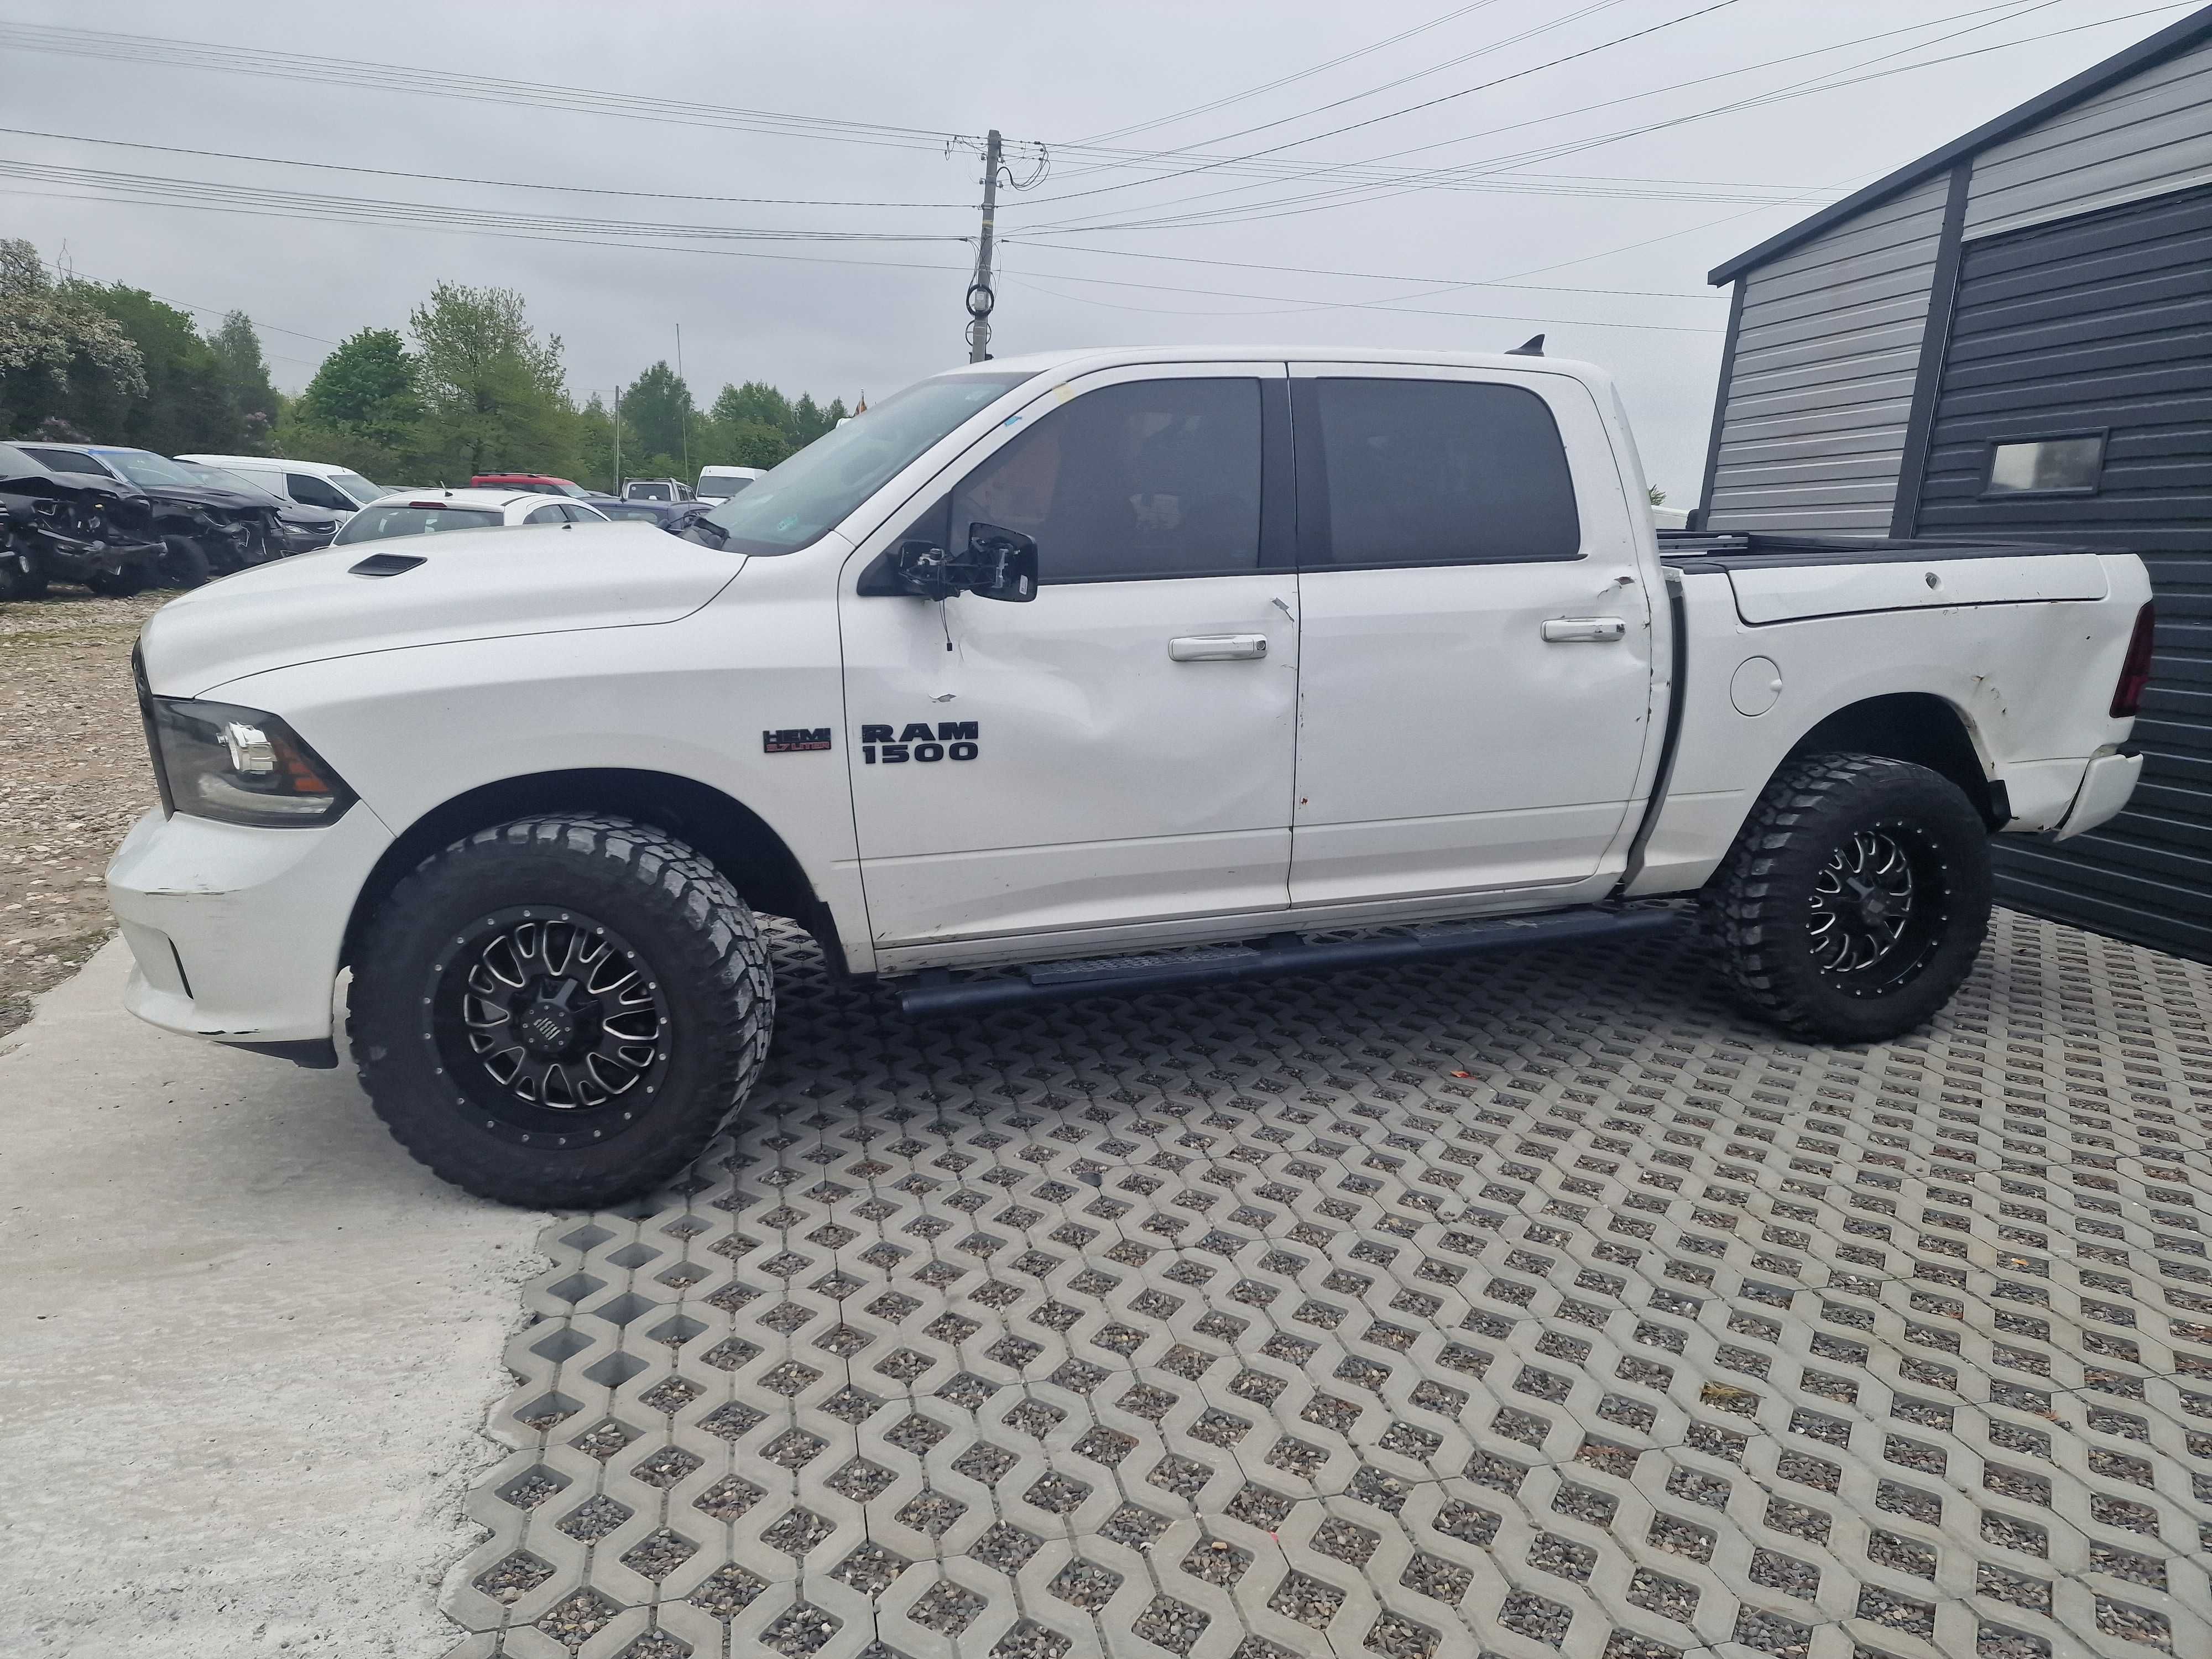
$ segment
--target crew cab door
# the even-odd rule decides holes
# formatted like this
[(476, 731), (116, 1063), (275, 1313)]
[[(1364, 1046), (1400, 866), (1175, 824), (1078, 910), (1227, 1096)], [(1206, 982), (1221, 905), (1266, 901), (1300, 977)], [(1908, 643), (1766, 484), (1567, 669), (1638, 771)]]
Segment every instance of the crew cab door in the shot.
[[(1144, 927), (1212, 914), (1279, 912), (1286, 907), (1297, 665), (1285, 372), (1280, 362), (1128, 368), (1085, 377), (1044, 395), (930, 488), (920, 514), (902, 514), (848, 560), (841, 591), (848, 762), (870, 927), (878, 947), (927, 946), (929, 961), (987, 955), (994, 936)], [(976, 522), (1023, 532), (1037, 544), (1040, 581), (1033, 601), (1004, 604), (966, 593), (939, 602), (884, 591), (890, 556), (906, 540), (963, 549)]]
[(1650, 729), (1652, 631), (1640, 549), (1644, 515), (1630, 512), (1604, 421), (1588, 387), (1570, 375), (1431, 368), (1292, 364), (1302, 586), (1301, 714), (1291, 884), (1294, 905), (1408, 900), (1574, 883), (1593, 877), (1625, 823)]

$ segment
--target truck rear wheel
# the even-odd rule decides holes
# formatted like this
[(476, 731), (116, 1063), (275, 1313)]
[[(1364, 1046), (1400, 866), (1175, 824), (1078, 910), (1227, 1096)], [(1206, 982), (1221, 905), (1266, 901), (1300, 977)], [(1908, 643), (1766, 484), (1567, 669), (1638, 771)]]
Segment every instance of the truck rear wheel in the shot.
[(407, 1151), (443, 1179), (482, 1197), (538, 1208), (600, 1206), (653, 1190), (695, 1158), (750, 1091), (767, 1051), (775, 1008), (766, 942), (750, 908), (721, 872), (683, 842), (651, 826), (606, 815), (529, 817), (483, 830), (434, 854), (402, 880), (369, 923), (356, 962), (351, 1036), (362, 1079), (377, 1112)]
[(1972, 969), (1986, 933), (1992, 895), (1987, 830), (1979, 814), (1955, 784), (1924, 767), (1864, 754), (1826, 754), (1790, 762), (1767, 787), (1705, 895), (1705, 916), (1721, 947), (1720, 968), (1735, 992), (1755, 1012), (1796, 1036), (1851, 1043), (1887, 1040), (1919, 1027), (1947, 1003)]

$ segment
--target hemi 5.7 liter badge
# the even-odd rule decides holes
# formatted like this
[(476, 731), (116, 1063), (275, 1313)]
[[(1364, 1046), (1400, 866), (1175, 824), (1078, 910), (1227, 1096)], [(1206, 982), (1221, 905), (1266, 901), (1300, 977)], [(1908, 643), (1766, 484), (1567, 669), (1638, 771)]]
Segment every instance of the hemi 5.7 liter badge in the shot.
[(790, 728), (763, 732), (763, 751), (771, 754), (830, 750), (832, 746), (832, 728)]

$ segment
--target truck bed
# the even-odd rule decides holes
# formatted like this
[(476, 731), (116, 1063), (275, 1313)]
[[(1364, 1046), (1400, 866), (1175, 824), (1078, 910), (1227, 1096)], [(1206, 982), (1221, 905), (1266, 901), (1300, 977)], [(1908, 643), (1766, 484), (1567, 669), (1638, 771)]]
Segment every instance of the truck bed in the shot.
[(1717, 532), (1662, 529), (1656, 532), (1661, 559), (1675, 568), (1712, 572), (1800, 566), (1893, 563), (2082, 554), (2092, 550), (2058, 544), (1953, 538), (1851, 538), (1803, 536), (1777, 532)]

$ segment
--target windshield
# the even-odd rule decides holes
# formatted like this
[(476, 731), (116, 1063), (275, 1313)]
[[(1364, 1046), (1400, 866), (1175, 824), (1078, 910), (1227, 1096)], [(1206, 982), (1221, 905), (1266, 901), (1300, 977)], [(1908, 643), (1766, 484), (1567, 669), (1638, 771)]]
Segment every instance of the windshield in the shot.
[(336, 537), (333, 545), (349, 545), (366, 541), (500, 526), (503, 517), (499, 510), (452, 507), (428, 507), (404, 505), (369, 507), (355, 514)]
[(359, 505), (366, 505), (389, 493), (382, 487), (356, 473), (349, 471), (340, 471), (327, 475), (326, 480)]
[(209, 481), (193, 477), (185, 465), (151, 453), (133, 452), (109, 452), (104, 458), (129, 481), (143, 488), (202, 485)]
[(289, 506), (293, 505), (287, 499), (280, 497), (240, 474), (206, 465), (179, 461), (172, 464), (183, 471), (193, 483), (241, 492)]
[(810, 544), (835, 526), (885, 482), (974, 414), (1030, 377), (1026, 373), (954, 374), (917, 382), (825, 434), (703, 516), (701, 525), (710, 542), (718, 530), (721, 545), (734, 552), (770, 555), (790, 553)]

